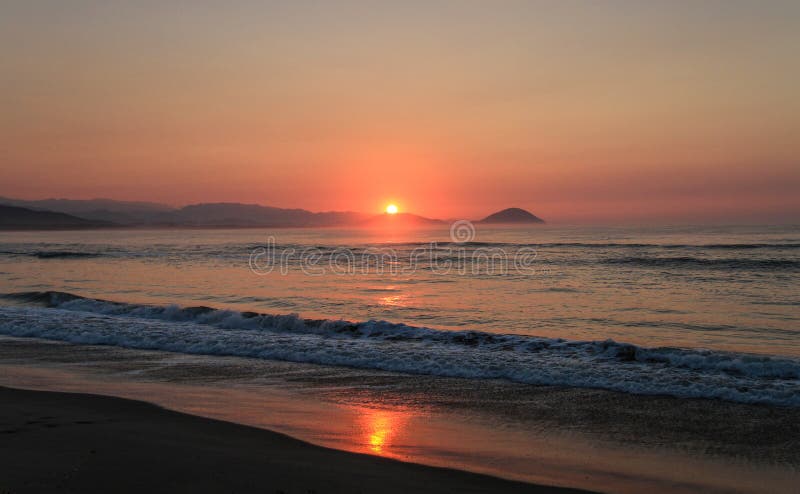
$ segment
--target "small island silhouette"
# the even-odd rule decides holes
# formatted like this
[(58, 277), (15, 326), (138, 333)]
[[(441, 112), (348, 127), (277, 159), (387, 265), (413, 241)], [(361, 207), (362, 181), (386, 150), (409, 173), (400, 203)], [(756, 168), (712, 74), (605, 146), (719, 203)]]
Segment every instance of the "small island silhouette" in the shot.
[(478, 223), (489, 224), (517, 224), (530, 223), (543, 224), (545, 221), (529, 212), (521, 208), (511, 207), (492, 214), (478, 221)]

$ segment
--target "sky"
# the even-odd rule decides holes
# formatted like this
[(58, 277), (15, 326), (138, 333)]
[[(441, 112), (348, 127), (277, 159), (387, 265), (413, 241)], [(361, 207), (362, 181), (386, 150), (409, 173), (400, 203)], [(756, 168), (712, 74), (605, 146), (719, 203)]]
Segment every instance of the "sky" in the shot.
[(554, 222), (685, 221), (800, 222), (800, 2), (792, 1), (423, 1), (385, 2), (149, 1), (4, 1), (0, 12), (0, 195), (26, 199), (103, 197), (182, 204), (227, 201), (322, 210), (380, 211), (391, 201), (403, 210), (438, 218), (479, 217), (505, 207), (520, 206)]

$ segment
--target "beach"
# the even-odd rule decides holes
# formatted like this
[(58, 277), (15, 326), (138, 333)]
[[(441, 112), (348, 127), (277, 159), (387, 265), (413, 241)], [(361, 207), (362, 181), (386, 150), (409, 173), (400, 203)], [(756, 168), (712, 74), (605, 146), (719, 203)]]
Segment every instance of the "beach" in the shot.
[[(228, 357), (189, 356), (167, 352), (131, 350), (107, 346), (75, 345), (29, 338), (0, 337), (0, 385), (43, 391), (68, 391), (78, 403), (88, 394), (127, 398), (122, 403), (148, 402), (169, 410), (279, 433), (336, 450), (472, 472), (538, 485), (553, 485), (603, 492), (632, 493), (748, 492), (759, 493), (792, 492), (798, 480), (800, 411), (796, 409), (731, 403), (717, 400), (690, 400), (661, 396), (643, 396), (589, 389), (518, 385), (496, 381), (418, 378), (396, 373), (366, 373), (352, 369)], [(53, 402), (36, 417), (54, 417), (64, 407)], [(2, 402), (11, 405), (26, 403), (14, 397)], [(74, 441), (57, 439), (56, 444), (70, 444)]]
[[(74, 232), (31, 232), (4, 236), (0, 259), (0, 386), (34, 391), (100, 395), (148, 403), (153, 409), (183, 414), (286, 435), (338, 458), (369, 455), (371, 461), (422, 465), (520, 483), (502, 485), (549, 486), (613, 493), (793, 493), (800, 480), (800, 347), (798, 343), (796, 274), (800, 263), (800, 237), (792, 228), (560, 228), (481, 230), (481, 242), (449, 243), (446, 231), (428, 230), (390, 240), (355, 231), (278, 230), (273, 243), (264, 241), (266, 232), (237, 230)], [(532, 273), (459, 269), (465, 259), (486, 260), (486, 251), (507, 253), (509, 262), (535, 249)], [(352, 254), (353, 272), (338, 275), (327, 262), (315, 265), (326, 272), (312, 272), (298, 253), (311, 248), (324, 259), (346, 250)], [(219, 465), (254, 465), (267, 454), (239, 444), (229, 460), (217, 458)], [(271, 272), (260, 255), (272, 248), (290, 253)], [(141, 471), (120, 455), (108, 473)], [(394, 254), (386, 270), (375, 264), (375, 248)], [(28, 469), (57, 461), (51, 456), (14, 470), (49, 479)], [(76, 439), (49, 436), (60, 449), (84, 444)], [(62, 406), (52, 403), (48, 410), (22, 423), (56, 415)], [(44, 419), (39, 425), (47, 434), (67, 432)], [(162, 437), (160, 430), (144, 428), (136, 439)], [(269, 492), (292, 492), (298, 486), (271, 486)], [(429, 481), (430, 490), (449, 490), (447, 485)], [(339, 463), (314, 459), (315, 469)], [(403, 479), (388, 483), (417, 491)], [(22, 407), (26, 403), (15, 398), (3, 402)], [(174, 485), (192, 485), (179, 474)], [(497, 483), (482, 492), (503, 491)], [(189, 438), (186, 448), (203, 449)], [(435, 256), (418, 258), (419, 248)], [(353, 484), (335, 484), (352, 493)], [(6, 434), (21, 442), (21, 432)], [(94, 489), (103, 488), (99, 472)], [(318, 484), (306, 488), (325, 493)], [(345, 464), (338, 475), (349, 477)]]
[(311, 445), (274, 432), (173, 412), (143, 402), (89, 395), (30, 391), (0, 387), (0, 433), (3, 437), (0, 456), (3, 471), (0, 492), (8, 493), (45, 492), (192, 492), (207, 493), (229, 492), (288, 493), (457, 492), (564, 493), (581, 491), (526, 484), (448, 469), (427, 467), (370, 456), (343, 452)]

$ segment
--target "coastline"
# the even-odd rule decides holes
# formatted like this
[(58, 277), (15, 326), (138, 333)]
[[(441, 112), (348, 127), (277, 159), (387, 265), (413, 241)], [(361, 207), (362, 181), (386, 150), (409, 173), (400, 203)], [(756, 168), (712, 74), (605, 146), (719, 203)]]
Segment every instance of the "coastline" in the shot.
[(109, 396), (144, 402), (181, 413), (273, 431), (313, 444), (336, 450), (470, 472), (538, 485), (553, 485), (613, 493), (740, 492), (793, 492), (798, 479), (797, 426), (799, 410), (705, 400), (633, 395), (598, 390), (524, 386), (496, 381), (420, 378), (399, 374), (231, 357), (211, 357), (126, 349), (109, 346), (86, 346), (26, 338), (1, 337), (0, 342), (0, 385), (14, 388)]
[(175, 412), (144, 402), (96, 395), (35, 391), (0, 387), (0, 432), (3, 436), (0, 458), (5, 473), (0, 481), (0, 491), (14, 493), (54, 491), (101, 492), (246, 492), (320, 493), (339, 492), (485, 492), (576, 493), (584, 491), (511, 481), (452, 469), (424, 466), (375, 456), (345, 452), (313, 445), (276, 432)]

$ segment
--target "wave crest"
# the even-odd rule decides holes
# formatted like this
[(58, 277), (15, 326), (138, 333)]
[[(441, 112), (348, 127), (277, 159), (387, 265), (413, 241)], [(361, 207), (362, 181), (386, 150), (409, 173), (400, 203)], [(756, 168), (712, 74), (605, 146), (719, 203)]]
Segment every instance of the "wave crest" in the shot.
[(613, 341), (582, 341), (469, 331), (446, 331), (376, 320), (360, 322), (303, 318), (295, 314), (276, 315), (213, 309), (209, 307), (154, 306), (104, 301), (53, 291), (12, 294), (7, 297), (44, 307), (0, 307), (0, 334), (45, 338), (84, 344), (100, 344), (186, 353), (239, 356), (462, 378), (501, 379), (528, 384), (599, 388), (642, 394), (664, 394), (680, 397), (707, 398), (800, 407), (800, 360), (720, 351), (664, 347), (651, 348)]

